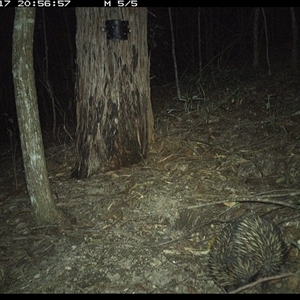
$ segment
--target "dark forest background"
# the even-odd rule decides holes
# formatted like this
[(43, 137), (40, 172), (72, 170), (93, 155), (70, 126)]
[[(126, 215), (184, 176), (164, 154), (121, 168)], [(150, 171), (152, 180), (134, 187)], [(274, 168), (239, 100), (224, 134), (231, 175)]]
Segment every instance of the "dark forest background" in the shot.
[[(235, 71), (239, 74), (248, 74), (253, 72), (253, 16), (254, 8), (200, 8), (201, 60), (199, 56), (199, 9), (194, 7), (187, 8), (172, 8), (172, 14), (178, 72), (182, 84), (185, 78), (198, 78), (208, 81)], [(68, 128), (75, 128), (76, 123), (75, 106), (76, 46), (75, 36), (76, 32), (76, 23), (75, 8), (49, 8), (36, 10), (36, 16), (34, 46), (35, 72), (42, 130), (45, 134), (51, 132), (53, 125), (53, 106), (57, 117), (56, 128), (58, 132), (63, 124)], [(5, 143), (18, 136), (11, 63), (12, 49), (12, 37), (14, 17), (14, 8), (1, 8), (0, 14), (0, 143)], [(148, 37), (149, 53), (151, 57), (151, 88), (162, 85), (174, 85), (174, 66), (172, 54), (172, 41), (168, 8), (150, 8), (148, 10)], [(269, 55), (272, 72), (291, 71), (291, 62), (292, 32), (290, 8), (271, 8), (264, 8), (266, 19)], [(266, 37), (262, 10), (260, 10), (259, 23), (259, 72), (268, 74), (266, 47)], [(295, 8), (296, 18), (300, 19), (300, 8)], [(130, 28), (135, 31), (139, 28)]]

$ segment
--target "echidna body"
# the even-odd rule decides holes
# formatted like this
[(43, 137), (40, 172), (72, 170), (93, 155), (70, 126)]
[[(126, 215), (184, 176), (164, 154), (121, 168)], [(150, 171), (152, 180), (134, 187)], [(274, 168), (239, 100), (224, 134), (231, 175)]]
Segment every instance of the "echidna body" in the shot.
[(212, 276), (220, 286), (224, 287), (226, 292), (261, 278), (275, 275), (279, 273), (284, 262), (287, 251), (287, 247), (282, 238), (279, 228), (273, 224), (255, 215), (251, 215), (225, 227), (214, 243), (210, 252), (209, 263), (210, 271)]

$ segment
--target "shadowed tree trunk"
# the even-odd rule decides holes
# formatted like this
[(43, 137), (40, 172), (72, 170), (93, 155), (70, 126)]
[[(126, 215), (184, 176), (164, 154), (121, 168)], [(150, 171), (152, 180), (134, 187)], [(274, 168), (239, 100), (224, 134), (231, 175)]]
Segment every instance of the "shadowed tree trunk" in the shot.
[(14, 86), (16, 106), (22, 151), (27, 188), (33, 211), (33, 215), (36, 225), (56, 224), (60, 221), (61, 215), (56, 208), (55, 204), (52, 197), (45, 160), (38, 110), (37, 98), (34, 75), (33, 60), (33, 39), (35, 16), (35, 8), (16, 8), (13, 33), (12, 58), (12, 67)]
[[(77, 49), (77, 138), (78, 164), (73, 175), (79, 178), (87, 177), (100, 171), (113, 170), (136, 163), (146, 156), (149, 144), (153, 138), (153, 119), (150, 96), (149, 61), (147, 43), (147, 8), (76, 8), (77, 22), (77, 33), (76, 37)], [(100, 29), (105, 27), (105, 20), (125, 20), (129, 22), (129, 28), (133, 31), (127, 35), (129, 40), (107, 40), (107, 34)]]
[(259, 53), (258, 32), (258, 28), (259, 12), (259, 7), (255, 7), (254, 9), (254, 13), (253, 30), (253, 66), (254, 70), (256, 70), (258, 69)]
[(297, 72), (298, 52), (297, 47), (298, 49), (298, 27), (294, 9), (294, 7), (290, 7), (291, 18), (292, 24), (292, 55), (291, 59), (292, 67), (293, 72)]

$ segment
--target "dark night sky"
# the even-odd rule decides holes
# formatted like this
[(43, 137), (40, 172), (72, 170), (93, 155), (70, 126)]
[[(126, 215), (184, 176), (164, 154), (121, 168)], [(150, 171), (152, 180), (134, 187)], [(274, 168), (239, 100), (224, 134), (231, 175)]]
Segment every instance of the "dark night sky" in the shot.
[[(202, 64), (206, 64), (212, 59), (207, 49), (210, 44), (215, 56), (229, 46), (224, 67), (229, 68), (243, 68), (247, 65), (251, 65), (252, 55), (253, 8), (210, 8), (201, 8), (201, 36)], [(62, 110), (68, 110), (70, 114), (74, 113), (74, 102), (75, 46), (76, 20), (74, 8), (46, 8), (45, 15), (50, 66), (49, 71), (49, 77)], [(11, 65), (11, 55), (12, 33), (14, 17), (14, 8), (1, 8), (0, 13), (0, 55), (1, 59), (0, 78), (0, 143), (8, 138), (7, 129), (11, 129), (16, 123)], [(174, 74), (171, 47), (171, 35), (168, 8), (148, 8), (149, 12), (148, 19), (148, 28), (149, 34), (148, 39), (151, 56), (151, 77), (156, 76), (151, 84), (166, 84), (174, 82)], [(172, 8), (172, 13), (175, 36), (177, 61), (180, 74), (192, 70), (196, 70), (199, 64), (198, 51), (198, 33), (197, 16), (198, 8)], [(267, 19), (271, 58), (285, 60), (289, 58), (287, 54), (291, 47), (291, 20), (289, 8), (267, 8), (265, 11)], [(45, 55), (45, 44), (43, 28), (43, 10), (37, 8), (34, 51), (36, 79), (42, 127), (45, 131), (51, 129), (51, 118), (48, 117), (50, 100), (42, 81)], [(265, 52), (265, 40), (262, 15), (260, 17), (260, 37), (261, 53)], [(297, 20), (300, 20), (300, 9), (295, 7)], [(70, 115), (69, 119), (74, 121), (74, 116)]]

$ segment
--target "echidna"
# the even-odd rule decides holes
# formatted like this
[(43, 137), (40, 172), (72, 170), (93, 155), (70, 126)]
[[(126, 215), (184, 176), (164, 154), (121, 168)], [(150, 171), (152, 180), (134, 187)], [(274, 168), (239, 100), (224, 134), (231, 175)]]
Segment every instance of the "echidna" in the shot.
[(261, 218), (256, 215), (251, 215), (226, 226), (222, 231), (220, 235), (215, 241), (210, 252), (209, 263), (210, 272), (215, 281), (227, 291), (230, 291), (260, 278), (276, 275), (280, 272), (281, 268), (284, 263), (287, 252), (287, 246), (283, 240), (279, 228), (266, 220)]

